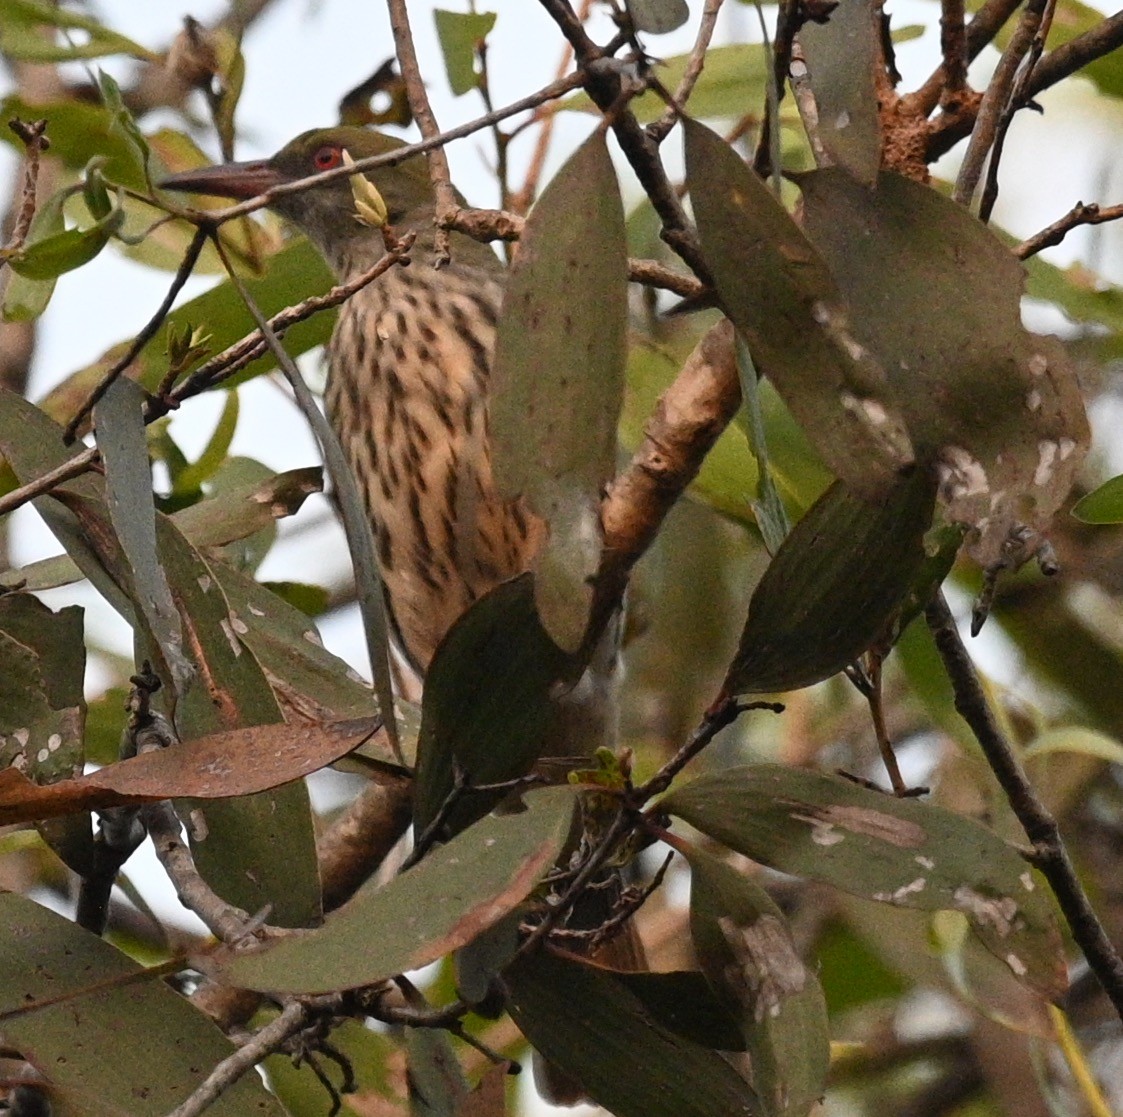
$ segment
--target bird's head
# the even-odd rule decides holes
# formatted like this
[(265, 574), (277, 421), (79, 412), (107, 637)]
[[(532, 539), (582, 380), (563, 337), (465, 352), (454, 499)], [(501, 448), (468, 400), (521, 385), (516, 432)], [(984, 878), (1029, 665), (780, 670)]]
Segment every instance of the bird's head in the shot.
[[(341, 126), (304, 132), (267, 160), (223, 164), (175, 174), (161, 181), (162, 188), (242, 200), (254, 197), (276, 187), (343, 166), (345, 151), (354, 161), (389, 153), (405, 145), (400, 140), (358, 127)], [(383, 252), (380, 232), (359, 221), (349, 176), (342, 176), (301, 191), (279, 196), (269, 206), (295, 224), (320, 248), (327, 259), (341, 272), (374, 259)], [(434, 196), (423, 157), (416, 156), (396, 165), (378, 168), (366, 175), (381, 195), (387, 207), (388, 221), (400, 231), (422, 230), (432, 222)]]

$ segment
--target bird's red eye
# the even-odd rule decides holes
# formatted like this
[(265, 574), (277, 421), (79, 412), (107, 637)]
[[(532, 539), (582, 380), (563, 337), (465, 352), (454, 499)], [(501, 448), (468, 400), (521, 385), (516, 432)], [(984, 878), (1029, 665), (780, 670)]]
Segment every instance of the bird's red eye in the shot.
[(340, 148), (329, 144), (319, 149), (312, 158), (316, 169), (322, 171), (336, 168), (342, 164), (342, 152)]

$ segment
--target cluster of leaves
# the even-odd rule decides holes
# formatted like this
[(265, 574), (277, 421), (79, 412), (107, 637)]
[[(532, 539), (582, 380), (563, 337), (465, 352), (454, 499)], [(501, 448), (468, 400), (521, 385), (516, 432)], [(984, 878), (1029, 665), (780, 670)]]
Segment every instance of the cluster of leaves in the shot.
[[(512, 274), (495, 357), (494, 463), (500, 485), (527, 495), (552, 532), (535, 574), (501, 586), (461, 618), (432, 661), (420, 712), (400, 709), (405, 758), (370, 733), (378, 712), (368, 686), (322, 646), (306, 613), (308, 587), (260, 584), (253, 575), (282, 518), (321, 486), (316, 469), (279, 474), (228, 455), (240, 383), (275, 367), (268, 351), (222, 383), (229, 400), (210, 444), (192, 463), (149, 415), (148, 397), (252, 331), (254, 319), (229, 279), (173, 311), (92, 412), (102, 471), (74, 475), (34, 502), (66, 554), (2, 576), (0, 636), (9, 666), (0, 703), (0, 821), (37, 823), (42, 839), (80, 878), (94, 875), (99, 850), (89, 811), (181, 799), (197, 870), (222, 900), (279, 928), (305, 929), (256, 951), (209, 951), (190, 962), (219, 982), (275, 996), (378, 989), (401, 974), (454, 955), (458, 1028), (485, 1028), (495, 989), (530, 1043), (615, 1114), (805, 1113), (825, 1089), (830, 991), (801, 953), (785, 915), (756, 878), (731, 867), (728, 852), (883, 906), (957, 913), (942, 930), (960, 967), (1021, 986), (1035, 1002), (1058, 999), (1066, 985), (1064, 954), (1049, 898), (1012, 844), (960, 814), (828, 776), (772, 764), (727, 767), (666, 791), (610, 765), (584, 775), (602, 786), (574, 867), (571, 828), (579, 792), (567, 784), (523, 793), (521, 809), (463, 788), (516, 782), (536, 765), (556, 714), (558, 685), (585, 669), (601, 551), (597, 508), (615, 467), (616, 438), (636, 445), (645, 416), (710, 321), (628, 316), (627, 255), (655, 254), (651, 204), (626, 217), (602, 132), (567, 161), (532, 211)], [(837, 166), (800, 174), (801, 225), (729, 142), (696, 121), (684, 121), (687, 187), (717, 297), (741, 336), (742, 415), (703, 462), (692, 495), (756, 532), (772, 553), (712, 709), (731, 716), (735, 697), (803, 689), (890, 648), (948, 573), (964, 532), (983, 565), (998, 566), (1015, 527), (1044, 528), (1067, 496), (1088, 441), (1081, 402), (1063, 349), (1020, 325), (1021, 268), (999, 238), (935, 190), (883, 171), (872, 67), (850, 67), (856, 27), (841, 19), (809, 30), (804, 42), (823, 119), (822, 143)], [(64, 1103), (100, 1112), (165, 1113), (235, 1047), (200, 1011), (97, 936), (19, 896), (2, 895), (9, 934), (0, 993), (6, 1035)], [(141, 130), (112, 79), (101, 76), (97, 103), (76, 99), (38, 107), (7, 97), (4, 116), (45, 117), (64, 183), (37, 211), (26, 242), (7, 253), (6, 318), (41, 314), (59, 276), (112, 246), (155, 267), (176, 268), (195, 234), (187, 220), (165, 220), (152, 182), (204, 159), (182, 132)], [(689, 866), (694, 968), (625, 974), (558, 950), (526, 949), (525, 929), (539, 924), (589, 852), (607, 857), (660, 834)], [(412, 776), (415, 832), (448, 836), (407, 871), (325, 916), (306, 774), (346, 757), (373, 781)], [(86, 578), (133, 627), (136, 663), (153, 663), (178, 744), (82, 775), (85, 762), (117, 759), (88, 732), (81, 611), (47, 609), (33, 594)], [(0, 441), (12, 490), (76, 460), (61, 427), (121, 356), (118, 349), (74, 374), (35, 407), (9, 391), (0, 396)], [(150, 52), (91, 20), (34, 0), (0, 0), (0, 47), (12, 58), (59, 60)], [(264, 272), (247, 285), (267, 316), (329, 286), (327, 269), (304, 241), (283, 244), (271, 226), (239, 219), (218, 232), (238, 267)], [(434, 1113), (502, 1112), (493, 1076), (472, 1090), (442, 1032), (410, 1028), (406, 1041), (415, 1108)], [(765, 102), (770, 64), (758, 46), (712, 47), (689, 107), (696, 118), (739, 116)], [(1034, 259), (1026, 290), (1110, 331), (1101, 353), (1119, 338), (1119, 291), (1087, 291), (1073, 275)], [(278, 1055), (266, 1064), (276, 1097), (251, 1077), (221, 1096), (217, 1111), (324, 1112), (300, 1075)], [(479, 52), (495, 16), (438, 13), (449, 84), (460, 95), (487, 83)], [(366, 1075), (364, 1086), (389, 1095), (394, 1039), (343, 1022), (331, 1039)], [(217, 44), (205, 80), (222, 146), (229, 147), (242, 65), (236, 46)], [(286, 333), (285, 349), (298, 356), (328, 339), (332, 315), (319, 313)], [(638, 29), (657, 32), (676, 22), (675, 4), (631, 4)], [(809, 166), (808, 147), (789, 108), (782, 117), (786, 166)], [(664, 106), (650, 91), (630, 105), (640, 121), (657, 119)], [(1111, 488), (1088, 500), (1089, 519), (1112, 519)], [(82, 31), (81, 45), (42, 38), (43, 26)], [(1118, 75), (1103, 58), (1093, 77), (1111, 95)], [(135, 1045), (160, 1057), (123, 1066), (118, 1053)], [(152, 462), (166, 466), (171, 488), (153, 493)], [(688, 68), (682, 57), (660, 74), (669, 86)], [(592, 109), (583, 93), (560, 107)], [(219, 266), (209, 247), (196, 266)]]

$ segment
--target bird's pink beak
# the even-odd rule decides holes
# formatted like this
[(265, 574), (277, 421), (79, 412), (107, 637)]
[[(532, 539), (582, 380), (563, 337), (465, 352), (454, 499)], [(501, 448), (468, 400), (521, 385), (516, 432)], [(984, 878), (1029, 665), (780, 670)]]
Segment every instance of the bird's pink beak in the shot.
[(238, 199), (253, 198), (282, 183), (285, 179), (267, 160), (231, 163), (199, 168), (170, 175), (158, 184), (163, 189)]

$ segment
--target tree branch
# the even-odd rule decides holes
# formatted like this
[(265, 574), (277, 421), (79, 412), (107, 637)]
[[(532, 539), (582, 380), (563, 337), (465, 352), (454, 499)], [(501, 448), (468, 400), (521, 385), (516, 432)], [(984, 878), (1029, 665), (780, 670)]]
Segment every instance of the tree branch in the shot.
[(1037, 794), (1008, 741), (1003, 736), (991, 710), (976, 671), (960, 637), (956, 623), (941, 592), (926, 609), (926, 619), (954, 691), (956, 709), (971, 728), (1012, 809), (1034, 846), (1034, 863), (1048, 880), (1075, 940), (1123, 1021), (1123, 961), (1106, 935), (1078, 879), (1056, 821)]
[(1068, 213), (1033, 236), (1024, 241), (1013, 249), (1014, 255), (1023, 260), (1029, 258), (1047, 248), (1060, 244), (1069, 232), (1082, 225), (1097, 225), (1123, 218), (1123, 204), (1103, 207), (1096, 203), (1086, 204), (1080, 201)]

